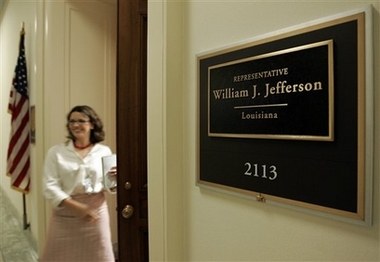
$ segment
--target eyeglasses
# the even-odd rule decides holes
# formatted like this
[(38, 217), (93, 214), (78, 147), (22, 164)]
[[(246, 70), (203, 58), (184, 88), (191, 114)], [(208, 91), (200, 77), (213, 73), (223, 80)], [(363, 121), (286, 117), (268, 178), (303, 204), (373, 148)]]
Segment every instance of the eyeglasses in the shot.
[(73, 125), (77, 123), (77, 124), (82, 125), (83, 125), (87, 122), (91, 122), (88, 120), (78, 119), (80, 120), (69, 120), (69, 125)]

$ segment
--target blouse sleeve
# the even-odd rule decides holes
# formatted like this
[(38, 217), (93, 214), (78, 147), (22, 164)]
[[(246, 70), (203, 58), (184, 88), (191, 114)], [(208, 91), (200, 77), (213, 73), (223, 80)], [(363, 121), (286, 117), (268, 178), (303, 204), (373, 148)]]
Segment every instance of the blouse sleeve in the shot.
[(43, 186), (44, 190), (44, 195), (46, 199), (50, 200), (54, 208), (59, 209), (61, 202), (70, 196), (62, 189), (62, 182), (58, 173), (58, 162), (57, 160), (56, 147), (49, 150), (45, 159), (44, 168), (44, 182)]

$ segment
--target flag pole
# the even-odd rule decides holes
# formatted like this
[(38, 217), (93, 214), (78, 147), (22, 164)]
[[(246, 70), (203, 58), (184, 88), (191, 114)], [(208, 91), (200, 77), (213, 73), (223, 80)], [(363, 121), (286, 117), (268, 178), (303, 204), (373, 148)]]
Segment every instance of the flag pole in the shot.
[(30, 225), (27, 221), (26, 205), (26, 202), (25, 195), (23, 192), (23, 227), (25, 231), (27, 229), (31, 226)]
[[(23, 226), (24, 230), (28, 229), (30, 226), (30, 224), (28, 222), (26, 208), (26, 200), (25, 193), (23, 193)], [(21, 26), (20, 36), (24, 36), (25, 35), (24, 22), (23, 23), (22, 21)]]

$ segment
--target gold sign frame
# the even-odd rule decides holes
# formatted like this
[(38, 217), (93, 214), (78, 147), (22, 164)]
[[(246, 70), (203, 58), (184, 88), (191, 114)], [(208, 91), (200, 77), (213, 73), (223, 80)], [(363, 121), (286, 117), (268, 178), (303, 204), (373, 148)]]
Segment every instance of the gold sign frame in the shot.
[[(214, 137), (258, 138), (267, 139), (286, 139), (299, 140), (330, 141), (334, 141), (334, 72), (333, 39), (318, 42), (258, 55), (208, 67), (208, 135)], [(221, 132), (212, 132), (211, 127), (211, 114), (212, 108), (211, 104), (212, 98), (219, 94), (215, 99), (228, 101), (233, 99), (239, 102), (243, 99), (248, 101), (244, 105), (236, 104), (229, 110), (241, 111), (241, 115), (234, 114), (235, 119), (230, 119), (226, 120), (226, 109), (220, 110), (221, 118), (224, 121), (234, 122), (235, 129), (239, 121), (245, 126), (247, 121), (257, 122), (267, 117), (263, 122), (273, 121), (277, 122), (282, 112), (281, 109), (290, 107), (291, 99), (272, 102), (267, 102), (259, 104), (253, 102), (260, 94), (257, 86), (255, 80), (265, 78), (273, 78), (274, 76), (265, 76), (264, 73), (275, 74), (279, 74), (277, 70), (252, 73), (244, 75), (233, 76), (234, 79), (227, 88), (215, 90), (211, 90), (211, 77), (212, 71), (221, 68), (229, 68), (248, 63), (252, 64), (258, 61), (284, 55), (290, 55), (294, 56), (294, 53), (325, 46), (327, 47), (326, 61), (321, 61), (326, 63), (325, 74), (327, 74), (325, 86), (327, 85), (326, 97), (327, 102), (322, 101), (327, 108), (322, 108), (327, 111), (326, 122), (326, 130), (324, 135), (315, 135), (305, 134), (297, 130), (300, 134), (276, 134), (254, 133), (236, 133), (233, 129), (231, 133)], [(275, 96), (304, 93), (316, 91), (318, 92), (323, 91), (321, 81), (314, 82), (314, 88), (311, 83), (288, 85), (286, 76), (290, 75), (289, 71), (295, 74), (299, 73), (287, 64), (287, 68), (281, 68), (283, 71), (280, 78), (275, 81), (282, 80), (276, 83), (283, 86), (271, 87), (267, 83), (266, 92), (264, 89), (264, 97)], [(287, 125), (288, 127), (293, 124), (293, 119), (300, 116), (296, 115), (298, 111), (308, 110), (308, 107), (300, 109), (296, 106), (293, 106), (291, 121), (283, 121), (279, 123), (274, 123), (275, 132), (282, 126)], [(305, 59), (303, 63), (307, 62), (314, 70), (322, 71), (314, 66), (315, 60), (311, 59)], [(247, 83), (242, 89), (238, 87), (234, 88), (234, 82), (243, 82)], [(226, 74), (222, 73), (217, 77), (222, 78), (221, 82), (225, 83), (227, 78)], [(314, 107), (318, 101), (311, 96), (309, 96)], [(321, 115), (319, 111), (315, 110), (314, 117), (319, 118)], [(310, 124), (313, 120), (311, 119), (312, 114), (306, 114)], [(308, 71), (308, 76), (312, 78), (314, 72)], [(244, 112), (253, 108), (253, 114)], [(269, 107), (271, 113), (264, 113)], [(316, 87), (316, 82), (321, 85)], [(310, 132), (315, 130), (304, 130)], [(256, 110), (261, 107), (261, 111)], [(301, 115), (305, 116), (304, 111)], [(255, 87), (251, 90), (251, 86)], [(235, 80), (239, 78), (242, 80)], [(214, 93), (217, 91), (221, 93)]]

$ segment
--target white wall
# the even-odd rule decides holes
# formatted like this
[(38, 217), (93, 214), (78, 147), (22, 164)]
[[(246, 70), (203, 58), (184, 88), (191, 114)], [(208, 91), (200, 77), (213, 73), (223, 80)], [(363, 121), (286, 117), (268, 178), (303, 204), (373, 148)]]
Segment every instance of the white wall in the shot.
[[(379, 261), (379, 160), (379, 120), (375, 119), (375, 145), (373, 223), (372, 227), (364, 227), (257, 202), (200, 188), (195, 186), (197, 159), (196, 144), (197, 77), (196, 54), (236, 43), (285, 28), (357, 8), (367, 4), (374, 4), (375, 72), (379, 71), (379, 1), (232, 1), (228, 0), (208, 1), (187, 1), (149, 2), (149, 33), (148, 94), (149, 188), (150, 258), (155, 261), (164, 260), (205, 261)], [(375, 73), (375, 115), (378, 111), (380, 75)], [(177, 144), (173, 145), (172, 137)]]

